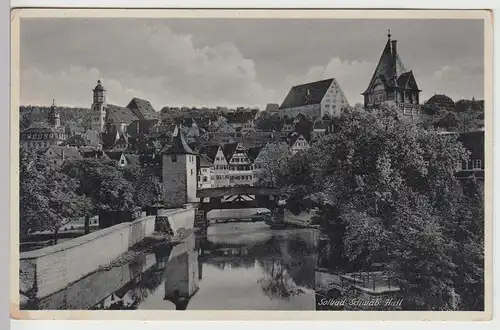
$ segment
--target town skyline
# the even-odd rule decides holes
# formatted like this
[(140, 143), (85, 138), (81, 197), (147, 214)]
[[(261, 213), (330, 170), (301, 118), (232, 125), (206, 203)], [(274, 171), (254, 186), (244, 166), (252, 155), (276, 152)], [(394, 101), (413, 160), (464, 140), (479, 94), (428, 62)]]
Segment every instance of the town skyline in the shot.
[[(133, 97), (148, 99), (157, 111), (164, 106), (191, 107), (241, 106), (265, 108), (266, 103), (281, 103), (292, 86), (330, 78), (337, 80), (351, 106), (363, 102), (362, 92), (368, 84), (387, 39), (387, 29), (391, 29), (392, 38), (398, 41), (398, 51), (405, 66), (416, 75), (423, 102), (436, 93), (449, 95), (454, 101), (464, 98), (484, 99), (484, 78), (483, 21), (470, 20), (278, 20), (249, 19), (245, 21), (230, 19), (74, 19), (65, 21), (61, 19), (32, 19), (24, 21), (21, 33), (21, 104), (39, 106), (51, 104), (53, 97), (60, 106), (90, 107), (92, 90), (97, 79), (101, 79), (106, 89), (109, 103), (124, 105)], [(123, 34), (128, 38), (119, 38)]]

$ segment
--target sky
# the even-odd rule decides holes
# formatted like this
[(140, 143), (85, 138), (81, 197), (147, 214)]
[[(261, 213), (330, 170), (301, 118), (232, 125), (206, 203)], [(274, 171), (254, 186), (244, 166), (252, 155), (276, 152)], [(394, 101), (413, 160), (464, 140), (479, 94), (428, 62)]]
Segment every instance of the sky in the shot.
[(361, 93), (366, 89), (387, 40), (387, 30), (391, 30), (392, 40), (398, 40), (398, 52), (406, 68), (413, 71), (418, 85), (422, 91), (420, 99), (426, 100), (436, 93), (449, 95), (454, 101), (464, 98), (484, 99), (484, 29), (482, 20), (421, 20), (300, 19), (157, 18), (153, 19), (113, 18), (90, 19), (76, 18), (57, 18), (43, 19), (23, 18), (21, 22), (20, 65), (20, 80), (21, 105), (50, 105), (54, 96), (57, 105), (91, 107), (92, 91), (99, 77), (107, 91), (107, 103), (126, 106), (133, 97), (148, 99), (157, 111), (166, 106), (228, 106), (256, 106), (262, 109), (268, 103), (281, 103), (292, 86), (332, 77), (336, 78), (351, 105), (362, 102)]

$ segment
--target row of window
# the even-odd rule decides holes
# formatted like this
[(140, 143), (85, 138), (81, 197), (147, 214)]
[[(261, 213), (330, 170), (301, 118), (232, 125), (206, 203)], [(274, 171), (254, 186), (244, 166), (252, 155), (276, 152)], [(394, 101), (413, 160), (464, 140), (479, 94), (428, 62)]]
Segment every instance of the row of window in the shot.
[(49, 142), (24, 142), (24, 145), (29, 148), (31, 147), (36, 148), (38, 147), (39, 148), (51, 146)]
[(53, 139), (55, 138), (60, 139), (64, 139), (66, 138), (66, 134), (62, 133), (35, 133), (31, 134), (22, 134), (21, 136), (22, 140), (33, 139)]
[(248, 158), (244, 157), (235, 157), (237, 158), (233, 158), (232, 157), (231, 162), (236, 163), (243, 162), (241, 163), (245, 162), (248, 162)]
[(481, 159), (476, 159), (466, 162), (462, 161), (458, 161), (456, 165), (456, 169), (457, 171), (466, 170), (481, 170), (482, 168), (482, 163)]
[(235, 180), (242, 180), (249, 181), (253, 179), (253, 176), (251, 175), (243, 175), (239, 176), (230, 176), (230, 182), (234, 181)]

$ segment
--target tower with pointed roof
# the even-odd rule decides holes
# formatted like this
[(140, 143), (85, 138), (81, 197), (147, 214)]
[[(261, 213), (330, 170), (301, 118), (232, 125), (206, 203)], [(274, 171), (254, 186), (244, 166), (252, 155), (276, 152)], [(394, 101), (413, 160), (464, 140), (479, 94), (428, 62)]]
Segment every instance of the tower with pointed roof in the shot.
[(49, 110), (48, 119), (49, 125), (54, 128), (59, 128), (60, 126), (60, 115), (58, 110), (55, 104), (55, 99), (53, 99), (53, 100), (50, 111)]
[(97, 82), (97, 84), (93, 90), (93, 102), (91, 106), (92, 111), (91, 122), (91, 128), (98, 132), (103, 132), (106, 118), (106, 90), (103, 86), (100, 79)]
[(389, 29), (388, 39), (374, 73), (367, 88), (362, 94), (364, 97), (364, 104), (365, 108), (369, 108), (376, 107), (384, 102), (395, 102), (405, 115), (412, 115), (419, 114), (419, 94), (421, 91), (418, 87), (412, 70), (407, 71), (397, 51), (397, 40), (391, 40), (391, 34)]
[(162, 160), (162, 173), (165, 201), (166, 206), (172, 208), (181, 207), (185, 204), (192, 203), (197, 201), (197, 155), (188, 145), (183, 137), (180, 129), (177, 125), (173, 134), (171, 146), (163, 153)]

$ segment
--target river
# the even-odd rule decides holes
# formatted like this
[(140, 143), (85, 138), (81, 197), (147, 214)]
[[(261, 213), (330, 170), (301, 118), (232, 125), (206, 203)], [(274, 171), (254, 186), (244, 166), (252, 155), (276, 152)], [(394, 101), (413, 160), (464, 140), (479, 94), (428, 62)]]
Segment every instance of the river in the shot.
[(61, 291), (35, 303), (31, 308), (38, 309), (90, 309), (189, 310), (316, 310), (315, 279), (315, 269), (317, 261), (317, 247), (319, 232), (314, 229), (290, 229), (272, 230), (262, 222), (254, 223), (222, 223), (209, 225), (207, 237), (190, 236), (182, 244), (147, 255), (141, 260), (105, 271), (95, 273), (80, 280)]

